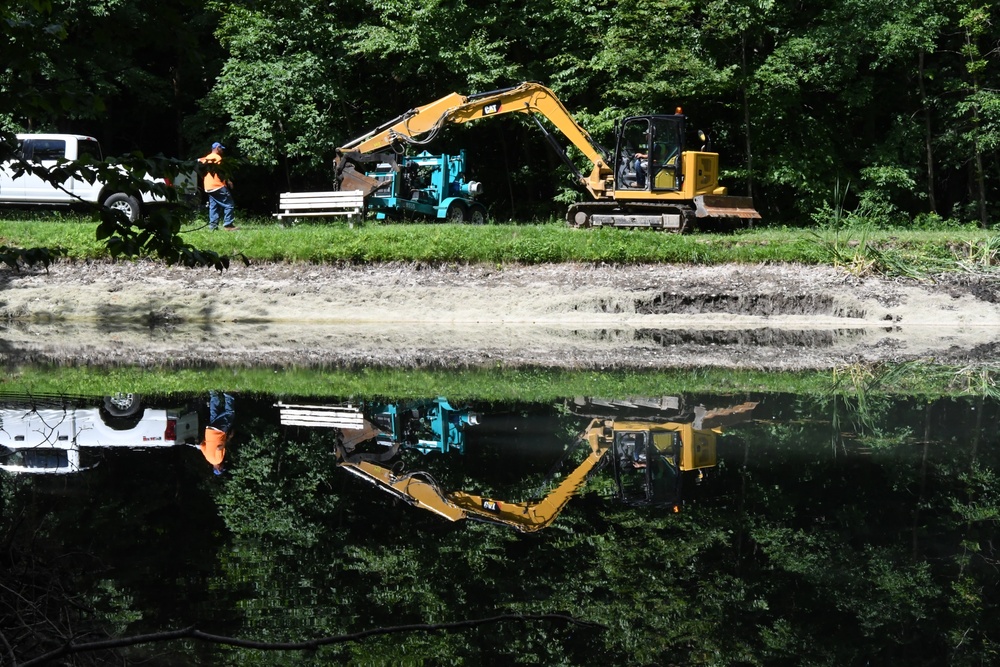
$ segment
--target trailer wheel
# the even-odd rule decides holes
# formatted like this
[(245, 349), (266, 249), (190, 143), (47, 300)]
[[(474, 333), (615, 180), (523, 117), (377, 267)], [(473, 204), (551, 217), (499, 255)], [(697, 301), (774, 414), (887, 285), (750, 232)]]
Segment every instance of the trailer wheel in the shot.
[(445, 222), (452, 223), (463, 223), (466, 221), (467, 213), (465, 205), (462, 202), (454, 201), (449, 204), (445, 218)]
[(486, 221), (486, 211), (481, 205), (473, 205), (471, 208), (469, 218), (470, 223), (474, 225), (483, 225)]

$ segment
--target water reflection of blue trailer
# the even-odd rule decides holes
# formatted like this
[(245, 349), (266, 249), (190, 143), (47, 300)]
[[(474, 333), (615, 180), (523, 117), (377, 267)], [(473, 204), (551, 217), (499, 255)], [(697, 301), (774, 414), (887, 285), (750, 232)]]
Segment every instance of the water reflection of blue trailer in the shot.
[(373, 171), (366, 174), (382, 183), (367, 199), (367, 209), (375, 213), (377, 219), (397, 218), (418, 216), (453, 222), (469, 222), (473, 224), (484, 224), (487, 210), (474, 199), (483, 191), (480, 182), (466, 180), (466, 155), (464, 149), (458, 156), (446, 155), (432, 155), (425, 151), (417, 155), (396, 157), (394, 162), (380, 162)]
[[(444, 396), (431, 399), (394, 402), (361, 402), (357, 404), (331, 405), (298, 405), (278, 403), (281, 423), (286, 425), (334, 428), (342, 429), (345, 433), (358, 432), (363, 439), (372, 434), (379, 445), (387, 447), (403, 447), (417, 450), (423, 453), (457, 451), (464, 454), (466, 439), (466, 427), (479, 424), (479, 416), (467, 407), (454, 408)], [(366, 430), (366, 421), (375, 429), (373, 434)]]
[(400, 404), (394, 403), (378, 406), (373, 411), (373, 421), (381, 429), (376, 441), (381, 445), (390, 446), (397, 444), (426, 453), (437, 451), (445, 453), (453, 449), (464, 455), (466, 427), (478, 424), (478, 415), (467, 408), (457, 409), (451, 406), (446, 398), (439, 397), (434, 399)]

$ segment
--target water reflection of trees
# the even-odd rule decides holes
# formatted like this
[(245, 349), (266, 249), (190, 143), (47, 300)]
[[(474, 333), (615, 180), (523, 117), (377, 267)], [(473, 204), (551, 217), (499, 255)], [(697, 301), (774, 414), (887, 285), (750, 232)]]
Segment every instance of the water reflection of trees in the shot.
[[(399, 664), (410, 662), (492, 664), (517, 661), (532, 664), (756, 664), (782, 662), (797, 664), (962, 664), (991, 662), (1000, 630), (991, 611), (998, 593), (995, 543), (1000, 491), (997, 469), (997, 405), (989, 400), (879, 401), (867, 424), (838, 398), (765, 397), (758, 421), (725, 438), (720, 474), (697, 491), (679, 514), (608, 503), (599, 488), (573, 501), (553, 527), (528, 536), (483, 524), (452, 524), (405, 506), (337, 470), (328, 434), (314, 432), (296, 440), (262, 415), (247, 421), (226, 483), (207, 487), (226, 526), (201, 557), (218, 564), (206, 627), (218, 623), (239, 636), (296, 640), (386, 625), (483, 617), (500, 612), (565, 612), (606, 625), (602, 632), (547, 625), (500, 626), (460, 633), (384, 637), (321, 650), (314, 659)], [(160, 617), (147, 615), (159, 602), (144, 581), (125, 575), (125, 556), (82, 538), (82, 526), (67, 538), (65, 528), (84, 523), (89, 531), (105, 531), (121, 518), (108, 508), (84, 517), (55, 502), (45, 524), (36, 515), (28, 523), (56, 552), (64, 545), (86, 544), (111, 568), (103, 579), (119, 590), (120, 617), (144, 615), (147, 620), (121, 624), (131, 632), (191, 623), (190, 610)], [(146, 494), (106, 484), (107, 508), (127, 506), (129, 524), (153, 523)], [(28, 506), (26, 488), (4, 484), (5, 512)], [(476, 476), (467, 454), (449, 482), (468, 483)], [(255, 652), (235, 650), (230, 659), (241, 664), (274, 663)], [(84, 571), (69, 576), (80, 590), (98, 590)], [(7, 542), (25, 545), (24, 530), (7, 529)], [(544, 466), (521, 490), (531, 491), (547, 471)], [(502, 467), (503, 457), (490, 455), (480, 463)], [(449, 463), (442, 457), (425, 457), (425, 466)], [(206, 593), (183, 592), (204, 602)]]

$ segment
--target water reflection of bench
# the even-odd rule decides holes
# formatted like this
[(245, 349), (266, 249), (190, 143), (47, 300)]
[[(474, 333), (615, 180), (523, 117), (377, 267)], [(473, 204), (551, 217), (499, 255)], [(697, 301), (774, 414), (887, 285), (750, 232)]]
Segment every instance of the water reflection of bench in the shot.
[(328, 406), (318, 405), (294, 405), (278, 402), (276, 406), (280, 412), (280, 424), (285, 425), (335, 428), (350, 430), (360, 430), (364, 428), (364, 417), (359, 408), (351, 405)]

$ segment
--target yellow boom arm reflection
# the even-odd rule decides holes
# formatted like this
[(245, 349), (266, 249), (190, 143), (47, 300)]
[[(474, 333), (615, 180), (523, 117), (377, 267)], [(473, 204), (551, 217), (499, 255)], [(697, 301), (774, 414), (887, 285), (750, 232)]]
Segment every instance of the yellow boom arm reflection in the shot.
[(397, 474), (382, 464), (396, 454), (398, 446), (379, 454), (349, 454), (340, 448), (338, 465), (373, 485), (410, 504), (432, 512), (453, 521), (471, 519), (506, 525), (523, 532), (534, 532), (551, 524), (585, 483), (590, 473), (610, 456), (620, 497), (627, 502), (646, 503), (676, 503), (682, 472), (711, 467), (716, 464), (716, 439), (721, 429), (694, 429), (690, 423), (655, 423), (593, 419), (581, 437), (589, 445), (590, 453), (579, 465), (542, 499), (523, 502), (506, 502), (460, 491), (443, 491), (430, 475), (420, 472)]

